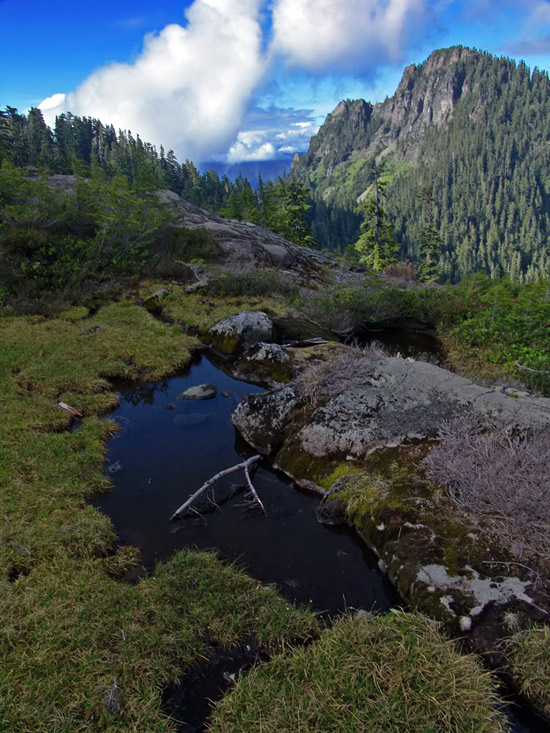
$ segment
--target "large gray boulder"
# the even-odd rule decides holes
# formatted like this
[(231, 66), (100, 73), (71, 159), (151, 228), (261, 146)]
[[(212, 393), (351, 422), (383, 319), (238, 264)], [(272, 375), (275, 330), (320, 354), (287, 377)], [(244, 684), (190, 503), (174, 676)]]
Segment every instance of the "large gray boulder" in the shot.
[(259, 342), (271, 341), (273, 333), (273, 323), (266, 313), (259, 311), (244, 311), (235, 315), (223, 319), (209, 329), (208, 334), (211, 345), (224, 355), (237, 355)]
[(442, 422), (464, 415), (495, 421), (501, 426), (522, 429), (550, 427), (550, 400), (542, 398), (514, 398), (488, 387), (483, 387), (434, 365), (395, 357), (372, 357), (355, 354), (342, 348), (342, 355), (349, 354), (349, 363), (343, 360), (330, 375), (330, 381), (323, 384), (323, 377), (319, 375), (317, 384), (309, 384), (307, 379), (278, 391), (245, 398), (234, 413), (233, 422), (246, 440), (262, 452), (272, 453), (274, 448), (285, 445), (276, 458), (277, 465), (294, 475), (291, 464), (303, 467), (310, 460), (346, 460), (361, 461), (378, 448), (394, 447), (413, 440), (424, 440), (436, 436)]

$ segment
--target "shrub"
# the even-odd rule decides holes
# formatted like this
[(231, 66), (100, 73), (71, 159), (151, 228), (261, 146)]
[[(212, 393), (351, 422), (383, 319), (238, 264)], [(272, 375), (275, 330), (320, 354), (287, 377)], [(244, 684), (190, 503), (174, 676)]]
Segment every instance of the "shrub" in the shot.
[(253, 270), (244, 272), (226, 272), (208, 285), (207, 292), (212, 295), (220, 297), (229, 297), (234, 296), (241, 297), (281, 295), (290, 298), (298, 297), (298, 286), (290, 279), (273, 270)]
[(475, 520), (483, 522), (489, 531), (521, 556), (526, 549), (537, 557), (550, 558), (550, 431), (546, 430), (531, 435), (513, 437), (501, 429), (483, 433), (479, 423), (465, 417), (443, 424), (439, 432), (440, 442), (423, 461), (430, 477), (435, 483), (445, 486), (450, 497)]

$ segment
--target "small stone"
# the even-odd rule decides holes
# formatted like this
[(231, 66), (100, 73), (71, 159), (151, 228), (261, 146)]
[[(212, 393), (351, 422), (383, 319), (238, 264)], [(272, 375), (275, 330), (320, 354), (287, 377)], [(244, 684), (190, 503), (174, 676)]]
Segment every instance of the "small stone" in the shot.
[(171, 410), (175, 409), (175, 405), (172, 403), (168, 403), (165, 405), (165, 409), (167, 410)]
[(462, 632), (467, 632), (471, 630), (472, 626), (472, 619), (468, 616), (461, 616), (459, 622), (460, 628)]
[(233, 395), (232, 394), (232, 393), (228, 391), (225, 391), (221, 393), (221, 395), (223, 398), (227, 398)]
[(179, 395), (177, 399), (180, 400), (200, 400), (213, 399), (218, 394), (218, 388), (209, 384), (204, 384), (192, 387), (191, 387)]

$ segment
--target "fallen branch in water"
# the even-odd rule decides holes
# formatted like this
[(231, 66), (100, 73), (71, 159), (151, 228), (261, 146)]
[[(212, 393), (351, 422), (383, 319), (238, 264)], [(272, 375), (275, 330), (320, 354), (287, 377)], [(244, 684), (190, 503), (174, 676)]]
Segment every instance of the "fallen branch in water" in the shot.
[(249, 466), (260, 460), (261, 456), (256, 455), (241, 463), (224, 470), (218, 473), (208, 480), (177, 509), (170, 518), (170, 521), (174, 520), (182, 513), (191, 506), (191, 505), (198, 497), (218, 480), (223, 477), (243, 468), (245, 475), (248, 487), (254, 498), (258, 503), (265, 515), (265, 508), (258, 496), (252, 484), (248, 471)]

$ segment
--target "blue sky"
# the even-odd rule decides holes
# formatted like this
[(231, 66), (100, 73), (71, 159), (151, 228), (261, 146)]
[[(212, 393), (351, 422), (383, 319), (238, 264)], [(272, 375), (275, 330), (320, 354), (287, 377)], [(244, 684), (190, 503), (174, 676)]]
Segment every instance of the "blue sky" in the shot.
[(174, 149), (180, 160), (190, 158), (197, 163), (214, 158), (231, 161), (267, 159), (306, 149), (309, 137), (341, 99), (362, 97), (375, 103), (394, 93), (405, 65), (422, 62), (433, 49), (458, 43), (518, 59), (524, 58), (528, 65), (550, 70), (550, 0), (526, 0), (520, 5), (509, 0), (479, 0), (472, 2), (441, 0), (165, 0), (154, 7), (151, 0), (95, 0), (92, 4), (63, 0), (0, 0), (0, 47), (3, 53), (0, 74), (0, 104), (24, 109), (40, 105), (50, 124), (61, 110), (94, 117), (141, 135), (145, 140)]

